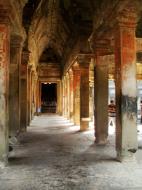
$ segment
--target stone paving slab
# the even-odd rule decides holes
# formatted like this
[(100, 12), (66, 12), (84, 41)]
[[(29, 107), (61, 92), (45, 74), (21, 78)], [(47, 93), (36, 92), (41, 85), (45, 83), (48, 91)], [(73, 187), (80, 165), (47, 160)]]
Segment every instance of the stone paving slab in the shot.
[[(88, 131), (83, 133), (79, 132), (79, 127), (71, 124), (66, 120), (58, 116), (41, 116), (39, 117), (35, 117), (31, 125), (28, 129), (28, 133), (24, 134), (20, 137), (21, 146), (14, 147), (14, 151), (10, 153), (9, 165), (3, 169), (0, 169), (0, 190), (142, 190), (142, 149), (139, 149), (136, 155), (137, 157), (137, 162), (120, 163), (116, 161), (116, 155), (114, 141), (114, 136), (112, 133), (109, 137), (109, 143), (105, 146), (96, 146), (94, 143), (94, 134), (93, 130)], [(141, 133), (139, 133), (139, 143), (142, 143)]]

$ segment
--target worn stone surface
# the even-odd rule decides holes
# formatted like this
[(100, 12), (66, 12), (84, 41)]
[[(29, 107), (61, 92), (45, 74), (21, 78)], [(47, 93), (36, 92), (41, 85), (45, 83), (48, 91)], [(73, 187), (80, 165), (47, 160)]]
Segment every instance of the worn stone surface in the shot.
[(94, 75), (95, 81), (94, 88), (94, 93), (95, 99), (94, 97), (95, 107), (95, 131), (96, 143), (99, 144), (105, 144), (107, 143), (108, 129), (108, 67), (106, 62), (107, 56), (101, 56), (97, 55), (96, 59), (96, 63)]
[[(115, 153), (114, 138), (111, 134), (109, 137), (110, 142), (105, 146), (95, 146), (94, 141), (94, 135), (92, 130), (82, 133), (78, 132), (79, 128), (72, 125), (62, 117), (56, 116), (50, 116), (42, 115), (42, 116), (34, 118), (31, 125), (28, 129), (28, 133), (21, 137), (21, 145), (14, 148), (14, 152), (11, 152), (9, 159), (9, 166), (3, 169), (0, 169), (0, 190), (51, 190), (142, 190), (142, 184), (141, 176), (142, 170), (142, 163), (141, 158), (142, 152), (141, 148), (137, 153), (137, 163), (120, 163), (115, 160)], [(140, 133), (139, 135), (140, 146), (142, 145), (141, 141), (142, 137)], [(112, 133), (113, 129), (110, 130)]]
[(137, 99), (137, 89), (136, 66), (135, 61), (136, 63), (136, 53), (135, 28), (135, 24), (136, 20), (135, 15), (131, 14), (130, 10), (127, 12), (125, 12), (125, 16), (123, 15), (120, 16), (118, 25), (115, 32), (115, 58), (116, 66), (115, 70), (116, 92), (116, 147), (118, 154), (118, 159), (122, 160), (129, 157), (133, 159), (133, 154), (130, 150), (136, 150), (137, 148), (137, 132), (136, 125), (137, 125), (136, 121), (137, 109), (136, 105)]
[[(9, 26), (5, 25), (0, 22), (0, 162), (7, 162), (8, 144), (8, 122), (9, 118), (8, 115), (8, 90), (9, 76), (8, 78), (9, 69), (8, 64), (9, 66)], [(4, 19), (3, 21), (5, 21)]]
[(73, 91), (74, 95), (73, 100), (73, 108), (74, 110), (73, 109), (74, 122), (76, 125), (80, 125), (80, 69), (78, 68), (73, 67)]

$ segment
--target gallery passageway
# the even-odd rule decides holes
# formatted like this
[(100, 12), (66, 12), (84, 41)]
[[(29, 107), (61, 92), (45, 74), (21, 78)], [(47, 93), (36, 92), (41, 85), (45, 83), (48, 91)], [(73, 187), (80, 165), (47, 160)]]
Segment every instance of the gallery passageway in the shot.
[[(0, 187), (6, 190), (18, 187), (27, 190), (36, 189), (70, 189), (74, 190), (94, 188), (98, 189), (130, 189), (141, 188), (141, 183), (139, 179), (141, 171), (141, 144), (140, 146), (142, 115), (142, 0), (136, 0), (24, 0), (0, 0), (0, 175)], [(110, 110), (113, 110), (113, 118), (116, 122), (113, 138), (110, 133), (113, 129), (108, 126), (110, 122)], [(27, 179), (27, 188), (23, 187)], [(113, 108), (109, 104), (113, 101)], [(7, 185), (5, 179), (9, 179)]]
[[(137, 153), (137, 163), (128, 162), (122, 163), (116, 161), (116, 154), (114, 146), (114, 139), (113, 135), (109, 135), (109, 143), (105, 146), (96, 146), (93, 141), (94, 137), (93, 131), (79, 132), (79, 126), (75, 126), (67, 120), (60, 116), (56, 115), (47, 115), (45, 114), (34, 118), (26, 134), (22, 135), (20, 138), (20, 144), (14, 147), (14, 151), (9, 154), (9, 166), (2, 170), (0, 170), (0, 190), (10, 190), (14, 189), (21, 190), (48, 190), (105, 190), (141, 190), (142, 186), (141, 174), (142, 172), (142, 161), (141, 159), (142, 153), (141, 149)], [(142, 132), (138, 137), (142, 146)]]

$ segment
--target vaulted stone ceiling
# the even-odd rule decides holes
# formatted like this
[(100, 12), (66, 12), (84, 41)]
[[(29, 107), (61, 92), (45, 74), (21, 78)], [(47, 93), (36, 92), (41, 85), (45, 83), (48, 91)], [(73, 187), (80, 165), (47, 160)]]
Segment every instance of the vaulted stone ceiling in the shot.
[(28, 42), (25, 44), (31, 53), (30, 62), (38, 64), (38, 62), (44, 59), (45, 61), (45, 52), (50, 55), (46, 56), (47, 61), (55, 60), (56, 56), (56, 61), (61, 62), (59, 63), (64, 64), (75, 45), (80, 35), (87, 35), (88, 38), (91, 33), (92, 29), (92, 18), (91, 1), (71, 0), (73, 1), (67, 0), (62, 0), (58, 1), (54, 0), (29, 0), (24, 8), (23, 15), (23, 24), (25, 28), (28, 35)]
[[(87, 46), (87, 42), (90, 36), (96, 40), (102, 38), (108, 39), (112, 39), (113, 37), (111, 32), (114, 25), (114, 19), (119, 12), (130, 3), (137, 3), (139, 6), (140, 0), (135, 1), (125, 0), (122, 1), (118, 0), (57, 0), (28, 0), (24, 8), (23, 13), (23, 24), (26, 30), (28, 37), (27, 43), (25, 44), (31, 53), (30, 59), (30, 63), (37, 65), (41, 62), (57, 62), (64, 66), (70, 58), (74, 52), (79, 52), (83, 46), (82, 42), (85, 41), (84, 43), (87, 48), (87, 52), (89, 51)], [(137, 37), (142, 37), (142, 17), (139, 13), (139, 20), (136, 33)], [(106, 43), (110, 43), (107, 40)]]

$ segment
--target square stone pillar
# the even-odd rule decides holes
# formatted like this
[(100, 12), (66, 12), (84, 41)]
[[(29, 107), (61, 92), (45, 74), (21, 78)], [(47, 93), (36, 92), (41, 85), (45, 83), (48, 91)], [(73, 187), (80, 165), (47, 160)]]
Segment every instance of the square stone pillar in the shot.
[(27, 110), (27, 119), (28, 125), (30, 125), (31, 117), (31, 75), (32, 69), (31, 71), (32, 68), (29, 64), (28, 67), (28, 71), (27, 86), (27, 101), (28, 99), (27, 105), (28, 103)]
[(136, 46), (135, 42), (136, 16), (134, 10), (129, 8), (123, 11), (117, 18), (117, 23), (115, 33), (115, 54), (116, 72), (115, 76), (116, 86), (116, 146), (117, 156), (118, 160), (122, 161), (129, 160), (133, 160), (135, 156), (133, 155), (136, 151), (138, 146), (137, 137), (137, 101), (136, 68)]
[(63, 115), (65, 118), (65, 76), (62, 80), (62, 84), (63, 94), (62, 106), (63, 104), (62, 108), (63, 106)]
[(67, 73), (66, 76), (66, 83), (67, 87), (66, 85), (67, 90), (66, 88), (67, 92), (67, 102), (66, 107), (67, 105), (66, 109), (67, 107), (67, 119), (70, 119), (70, 84), (69, 77), (69, 73)]
[(60, 115), (64, 114), (63, 113), (63, 111), (62, 108), (63, 110), (62, 105), (62, 98), (63, 94), (62, 89), (62, 83), (60, 80), (57, 84), (57, 113)]
[(77, 65), (74, 65), (72, 69), (73, 69), (73, 95), (74, 93), (73, 98), (73, 120), (75, 124), (76, 125), (80, 125), (80, 71), (79, 64), (75, 64)]
[(63, 115), (63, 85), (61, 80), (60, 83), (60, 113), (58, 114)]
[(91, 58), (91, 61), (89, 71), (89, 116), (91, 121), (93, 122), (94, 118), (94, 64), (95, 62), (93, 58)]
[(89, 114), (89, 67), (91, 59), (87, 57), (83, 56), (79, 56), (78, 59), (79, 64), (80, 68), (80, 130), (83, 131), (90, 129), (89, 128), (89, 123), (90, 119)]
[(57, 100), (56, 113), (60, 114), (60, 83), (58, 81), (57, 86)]
[(21, 37), (16, 35), (11, 37), (10, 56), (10, 77), (9, 75), (10, 80), (9, 97), (9, 124), (10, 136), (15, 136), (19, 133), (20, 129), (20, 69), (21, 63), (22, 45), (23, 41)]
[(5, 9), (0, 7), (0, 167), (7, 163), (8, 159), (8, 143), (9, 129), (8, 131), (9, 115), (8, 105), (9, 103), (8, 99), (9, 79), (9, 65), (10, 57), (9, 53), (10, 47), (10, 30), (8, 16), (6, 13), (7, 13)]
[(68, 103), (70, 103), (69, 107), (70, 115), (70, 119), (72, 123), (73, 121), (73, 72), (71, 68), (69, 71), (69, 81), (70, 91), (69, 96), (70, 102)]
[(67, 108), (68, 104), (67, 91), (67, 78), (68, 77), (64, 76), (64, 117), (68, 118), (67, 117), (68, 112), (66, 111), (68, 111)]
[(28, 72), (27, 67), (29, 56), (29, 52), (24, 51), (23, 53), (22, 51), (22, 59), (20, 71), (21, 71), (20, 74), (21, 81), (20, 92), (21, 90), (20, 94), (21, 96), (20, 101), (21, 99), (20, 104), (20, 108), (21, 112), (20, 117), (20, 130), (21, 132), (25, 132), (26, 131), (27, 123), (28, 125), (27, 118), (27, 108), (28, 104), (27, 97), (27, 82)]
[(40, 115), (41, 111), (41, 83), (38, 79), (37, 81), (36, 86), (36, 114), (39, 115)]
[(32, 120), (36, 114), (37, 109), (36, 111), (36, 105), (37, 91), (37, 85), (38, 79), (36, 71), (34, 71), (32, 81)]
[(106, 60), (106, 56), (99, 56), (101, 55), (97, 53), (96, 56), (96, 62), (94, 70), (94, 93), (95, 111), (95, 123), (94, 121), (95, 127), (95, 142), (99, 145), (104, 145), (107, 143), (108, 131), (108, 68)]

